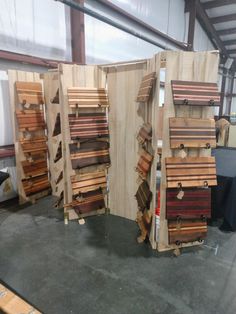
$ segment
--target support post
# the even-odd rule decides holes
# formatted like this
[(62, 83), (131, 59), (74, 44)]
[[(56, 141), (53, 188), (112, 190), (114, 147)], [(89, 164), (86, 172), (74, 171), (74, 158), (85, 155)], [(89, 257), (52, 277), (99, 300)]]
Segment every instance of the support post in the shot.
[(194, 49), (194, 35), (195, 29), (196, 15), (197, 11), (196, 4), (196, 0), (190, 0), (188, 4), (189, 12), (189, 18), (188, 35), (188, 50), (193, 51)]
[(231, 110), (232, 101), (234, 86), (234, 82), (235, 78), (234, 75), (235, 77), (235, 72), (233, 72), (232, 75), (231, 83), (230, 85), (230, 89), (229, 93), (230, 93), (229, 97), (227, 101), (227, 112), (226, 110), (227, 114), (229, 114), (230, 116)]
[[(85, 58), (85, 44), (84, 17), (84, 13), (75, 9), (71, 8), (70, 14), (71, 18), (71, 36), (72, 56), (72, 61), (75, 63), (85, 64), (86, 63)], [(77, 4), (84, 5), (84, 0), (76, 0)]]
[(226, 80), (227, 70), (226, 68), (223, 68), (222, 78), (221, 91), (220, 103), (219, 114), (220, 118), (223, 114), (223, 107), (224, 103), (225, 91)]

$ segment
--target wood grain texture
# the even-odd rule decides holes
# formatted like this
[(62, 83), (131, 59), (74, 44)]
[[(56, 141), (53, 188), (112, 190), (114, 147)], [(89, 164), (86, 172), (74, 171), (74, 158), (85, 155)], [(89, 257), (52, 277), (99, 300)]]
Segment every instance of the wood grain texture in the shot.
[(173, 148), (212, 148), (216, 147), (216, 136), (215, 123), (214, 119), (204, 119), (182, 118), (169, 118), (170, 134), (170, 147)]
[(39, 176), (30, 178), (28, 179), (22, 179), (22, 182), (23, 186), (26, 196), (28, 196), (39, 193), (39, 192), (50, 189), (50, 184), (47, 173), (43, 175)]
[(103, 193), (101, 189), (97, 189), (99, 190), (90, 191), (79, 195), (79, 197), (75, 200), (73, 200), (70, 204), (63, 206), (66, 207), (70, 207), (74, 208), (74, 209), (78, 216), (79, 216), (86, 213), (93, 212), (97, 210), (100, 210), (105, 208), (105, 204), (104, 197)]
[[(44, 106), (41, 104), (44, 103), (42, 88), (42, 82), (39, 73), (13, 70), (9, 70), (8, 75), (10, 99), (13, 133), (15, 146), (16, 166), (17, 176), (17, 185), (20, 204), (30, 201), (34, 202), (35, 200), (48, 194), (49, 192), (45, 191), (37, 193), (32, 196), (26, 196), (23, 186), (22, 181), (25, 177), (24, 171), (21, 162), (26, 160), (29, 158), (33, 160), (40, 158), (38, 157), (46, 158), (47, 153), (45, 131), (43, 128), (38, 130), (33, 131), (33, 135), (28, 140), (29, 133), (26, 138), (25, 130), (19, 129), (16, 113), (26, 109), (25, 102), (30, 105), (28, 109), (33, 111), (42, 110)], [(39, 145), (38, 138), (41, 143)]]
[(149, 99), (151, 95), (152, 90), (155, 80), (156, 76), (156, 72), (152, 72), (152, 73), (145, 75), (142, 79), (142, 81), (139, 88), (138, 95), (136, 99), (137, 102), (147, 102)]
[(144, 123), (140, 129), (138, 133), (137, 138), (138, 142), (142, 145), (146, 142), (151, 140), (152, 136), (152, 127), (150, 123)]
[[(70, 156), (69, 144), (73, 143), (70, 132), (69, 119), (69, 114), (76, 114), (79, 116), (80, 113), (91, 113), (96, 112), (100, 113), (106, 111), (106, 116), (108, 113), (106, 108), (102, 108), (98, 106), (87, 107), (87, 103), (80, 108), (75, 106), (69, 106), (68, 101), (68, 88), (75, 87), (79, 87), (88, 90), (106, 89), (106, 77), (105, 72), (96, 66), (69, 65), (63, 64), (59, 65), (60, 80), (59, 93), (61, 110), (62, 132), (62, 140), (63, 146), (62, 146), (64, 177), (63, 176), (64, 190), (64, 203), (66, 204), (71, 202), (73, 197), (73, 188), (72, 186), (75, 181), (70, 181), (73, 176), (75, 180), (79, 180), (80, 175), (92, 173), (99, 170), (105, 170), (105, 174), (107, 174), (107, 168), (103, 165), (97, 165), (75, 170), (72, 167)], [(73, 209), (69, 210), (65, 208), (64, 212), (69, 215), (69, 219), (77, 219), (78, 216)], [(107, 195), (105, 201), (107, 205)]]
[(218, 87), (216, 83), (205, 82), (187, 81), (172, 80), (171, 83), (172, 87), (173, 99), (175, 105), (182, 105), (213, 106), (220, 106), (220, 94), (218, 90)]
[(44, 130), (46, 127), (46, 125), (44, 117), (44, 112), (41, 110), (16, 110), (16, 114), (18, 125), (20, 131), (29, 131)]
[(201, 220), (181, 220), (181, 222), (172, 221), (168, 221), (169, 245), (170, 244), (178, 244), (197, 241), (201, 241), (205, 239), (207, 235), (207, 223)]
[[(179, 151), (170, 149), (169, 128), (169, 124), (164, 122), (172, 117), (200, 118), (205, 119), (214, 118), (213, 108), (206, 106), (174, 106), (171, 84), (171, 80), (206, 82), (216, 83), (218, 76), (219, 53), (217, 51), (199, 52), (184, 52), (180, 51), (176, 52), (167, 51), (161, 53), (161, 57), (165, 62), (165, 93), (163, 119), (163, 135), (162, 156), (161, 169), (162, 177), (160, 190), (161, 198), (160, 219), (159, 240), (157, 244), (157, 249), (160, 251), (164, 251), (177, 248), (175, 244), (171, 245), (169, 244), (168, 235), (168, 227), (166, 217), (166, 178), (165, 157), (179, 156)], [(202, 148), (190, 148), (185, 150), (187, 156), (210, 156), (212, 152), (208, 149)], [(181, 247), (186, 246), (199, 245), (199, 242), (194, 242), (181, 244)]]
[(150, 204), (152, 197), (152, 193), (150, 190), (149, 185), (147, 181), (143, 181), (138, 188), (137, 193), (136, 191), (135, 197), (137, 200), (139, 210), (143, 211), (146, 209), (150, 209)]
[(107, 67), (107, 76), (108, 94), (110, 106), (109, 117), (110, 143), (110, 148), (111, 166), (109, 169), (109, 206), (111, 214), (134, 220), (136, 219), (136, 214), (138, 209), (137, 202), (134, 196), (137, 191), (139, 184), (137, 181), (137, 174), (134, 169), (137, 165), (139, 155), (138, 154), (139, 146), (136, 138), (137, 132), (144, 121), (145, 112), (142, 103), (139, 107), (135, 101), (142, 78), (146, 69), (146, 62), (142, 63), (120, 65)]
[(107, 119), (106, 112), (96, 112), (92, 113), (80, 113), (78, 117), (74, 114), (70, 114), (69, 117), (69, 122), (71, 138), (73, 140), (85, 139), (109, 137), (108, 123)]
[(48, 172), (47, 159), (45, 158), (36, 160), (33, 161), (25, 160), (21, 162), (25, 176), (26, 177), (38, 176), (44, 174)]
[[(62, 140), (61, 127), (61, 107), (59, 103), (59, 78), (60, 74), (58, 69), (55, 69), (43, 74), (44, 90), (46, 106), (45, 107), (48, 135), (49, 162), (50, 172), (50, 180), (52, 188), (52, 194), (56, 196), (60, 199), (62, 194), (63, 194), (64, 184), (63, 180), (57, 181), (60, 174), (63, 169), (63, 158), (56, 158), (57, 153), (59, 145)], [(62, 152), (57, 155), (62, 157)]]
[(72, 191), (73, 195), (77, 195), (81, 193), (85, 193), (91, 191), (93, 191), (99, 189), (103, 189), (107, 187), (107, 180), (105, 171), (98, 171), (87, 174), (84, 174), (71, 176), (71, 181)]
[(79, 169), (93, 165), (106, 164), (108, 167), (110, 163), (109, 148), (109, 143), (104, 141), (100, 141), (92, 140), (94, 141), (82, 142), (80, 144), (78, 148), (78, 144), (74, 143), (69, 145), (70, 151), (70, 156), (72, 164), (72, 168), (75, 169)]
[(178, 157), (170, 157), (166, 159), (166, 172), (167, 188), (193, 187), (197, 187), (212, 186), (217, 185), (216, 174), (216, 166), (214, 157), (188, 157), (184, 158)]
[(32, 82), (24, 81), (26, 82), (16, 81), (16, 89), (19, 103), (22, 104), (26, 103), (28, 104), (39, 105), (44, 103), (43, 93), (42, 89), (42, 85), (41, 82)]
[(182, 199), (178, 199), (177, 194), (178, 196), (179, 190), (177, 189), (168, 189), (166, 193), (166, 219), (174, 219), (181, 218), (179, 219), (210, 218), (211, 216), (211, 188), (206, 189), (184, 189), (184, 195)]
[(13, 292), (4, 286), (5, 285), (0, 284), (0, 296), (1, 294), (0, 303), (0, 310), (4, 313), (11, 314), (26, 313), (39, 314), (43, 314), (35, 308), (30, 304), (17, 295)]
[(153, 160), (153, 156), (148, 152), (143, 149), (141, 153), (138, 161), (136, 170), (141, 178), (144, 179), (146, 179), (151, 168), (152, 160)]
[(68, 103), (70, 107), (79, 108), (87, 108), (108, 107), (109, 105), (106, 89), (104, 88), (94, 88), (90, 87), (88, 88), (82, 87), (69, 87), (67, 93), (68, 91)]

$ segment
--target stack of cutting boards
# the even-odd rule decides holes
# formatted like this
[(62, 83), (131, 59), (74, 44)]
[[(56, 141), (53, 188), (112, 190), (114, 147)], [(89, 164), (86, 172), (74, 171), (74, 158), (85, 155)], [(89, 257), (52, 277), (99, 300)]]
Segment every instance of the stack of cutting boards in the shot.
[(41, 192), (46, 191), (50, 192), (51, 188), (49, 180), (49, 172), (47, 160), (47, 152), (48, 150), (46, 133), (47, 129), (44, 113), (44, 97), (42, 89), (42, 84), (38, 82), (27, 82), (17, 81), (15, 85), (16, 88), (17, 100), (16, 118), (19, 132), (19, 144), (24, 157), (21, 163), (24, 177), (21, 180), (26, 197), (30, 197), (37, 198)]
[[(217, 185), (215, 158), (210, 156), (206, 157), (200, 156), (200, 149), (209, 149), (216, 146), (215, 123), (213, 119), (209, 119), (191, 118), (191, 109), (188, 117), (175, 117), (169, 118), (169, 130), (170, 146), (173, 157), (169, 157), (165, 159), (166, 175), (166, 218), (168, 221), (169, 244), (178, 244), (197, 241), (201, 242), (206, 238), (207, 232), (207, 218), (211, 218), (211, 191), (210, 187)], [(220, 100), (217, 84), (213, 83), (184, 81), (171, 81), (172, 85), (173, 101), (175, 106), (184, 105), (182, 106), (200, 107), (219, 106)], [(193, 155), (188, 154), (189, 150), (194, 151)]]
[(69, 204), (64, 204), (65, 211), (70, 208), (74, 209), (79, 217), (84, 217), (88, 215), (95, 214), (99, 211), (106, 209), (105, 199), (105, 195), (107, 191), (107, 179), (106, 170), (110, 165), (109, 143), (108, 110), (109, 104), (106, 88), (93, 88), (71, 87), (67, 89), (68, 103), (70, 111), (68, 117), (70, 136), (69, 150), (73, 174), (71, 177), (72, 200)]

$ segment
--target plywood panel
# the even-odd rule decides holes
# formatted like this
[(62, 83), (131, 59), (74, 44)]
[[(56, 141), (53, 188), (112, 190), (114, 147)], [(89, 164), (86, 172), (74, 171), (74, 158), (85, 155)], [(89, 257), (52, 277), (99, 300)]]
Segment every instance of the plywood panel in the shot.
[(111, 167), (109, 173), (109, 207), (112, 214), (133, 220), (135, 220), (138, 208), (136, 200), (134, 196), (136, 193), (139, 185), (137, 181), (138, 176), (135, 170), (139, 156), (138, 152), (139, 148), (138, 142), (136, 138), (137, 133), (145, 118), (144, 104), (140, 104), (136, 103), (136, 99), (143, 76), (146, 69), (146, 62), (143, 63), (112, 66), (107, 69), (107, 74), (108, 96), (110, 104), (109, 120), (110, 138), (110, 145)]

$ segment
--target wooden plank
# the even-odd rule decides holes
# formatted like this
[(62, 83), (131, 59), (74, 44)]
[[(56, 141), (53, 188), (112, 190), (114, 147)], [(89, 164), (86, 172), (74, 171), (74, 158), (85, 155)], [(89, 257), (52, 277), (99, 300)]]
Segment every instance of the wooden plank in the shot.
[(105, 207), (104, 195), (101, 189), (97, 189), (99, 190), (90, 191), (86, 193), (80, 194), (81, 195), (77, 199), (72, 201), (71, 203), (64, 205), (64, 209), (69, 207), (73, 208), (79, 217), (82, 214), (87, 214), (94, 211), (104, 209)]
[(79, 115), (77, 118), (76, 114), (70, 114), (69, 117), (69, 122), (71, 138), (73, 140), (85, 139), (98, 138), (109, 137), (108, 123), (106, 113), (104, 112), (99, 113), (93, 112), (95, 113), (79, 113)]
[(107, 187), (107, 180), (105, 171), (96, 171), (98, 172), (94, 172), (85, 174), (71, 176), (71, 181), (72, 191), (73, 195), (77, 195), (80, 193), (84, 193), (102, 188), (103, 189)]
[(220, 106), (220, 93), (218, 92), (218, 88), (216, 83), (204, 82), (186, 81), (176, 80), (172, 80), (171, 83), (172, 87), (173, 101), (175, 105), (188, 105), (195, 106), (193, 105), (202, 106)]
[(180, 189), (168, 189), (166, 193), (166, 218), (171, 219), (180, 220), (178, 219), (211, 218), (211, 189), (210, 188), (206, 189), (185, 189), (183, 197), (181, 199), (177, 197)]
[(9, 289), (4, 286), (5, 285), (0, 284), (0, 310), (7, 314), (16, 314), (23, 313), (21, 314), (27, 313), (42, 314), (41, 312), (17, 295)]
[(201, 147), (204, 148), (216, 147), (216, 138), (215, 123), (214, 119), (203, 119), (181, 118), (169, 118), (170, 136), (170, 148), (182, 148), (186, 147), (199, 148)]
[(169, 220), (168, 223), (169, 240), (169, 244), (174, 244), (178, 245), (182, 243), (186, 243), (196, 241), (202, 242), (206, 237), (207, 235), (207, 225), (206, 221), (198, 220), (183, 220), (180, 222), (173, 221)]
[(72, 87), (68, 88), (68, 103), (70, 107), (78, 108), (82, 108), (95, 107), (93, 108), (102, 107), (107, 107), (109, 106), (107, 94), (105, 88), (91, 88)]
[(18, 123), (19, 129), (21, 131), (34, 131), (42, 129), (44, 130), (46, 127), (46, 125), (44, 117), (44, 112), (41, 110), (16, 110), (16, 115)]
[(41, 159), (33, 161), (25, 160), (21, 162), (22, 164), (23, 169), (25, 176), (25, 177), (29, 177), (36, 176), (44, 174), (48, 172), (47, 161), (47, 159), (45, 158), (43, 159)]
[(153, 159), (153, 155), (152, 155), (148, 152), (143, 149), (140, 155), (137, 166), (136, 170), (141, 178), (144, 179), (146, 179), (151, 168), (152, 161)]
[(167, 188), (193, 187), (193, 186), (197, 187), (212, 186), (217, 185), (216, 176), (216, 172), (215, 157), (190, 157), (182, 158), (174, 157), (166, 158), (166, 172)]
[(45, 190), (49, 190), (50, 188), (50, 183), (48, 179), (48, 175), (46, 174), (35, 177), (32, 177), (28, 179), (22, 179), (22, 182), (23, 186), (26, 196), (29, 196)]
[(156, 76), (156, 72), (153, 72), (149, 74), (144, 76), (142, 79), (142, 82), (141, 82), (137, 98), (136, 99), (137, 102), (147, 102), (149, 99), (151, 95), (151, 93), (155, 80)]
[(152, 138), (152, 127), (150, 123), (144, 123), (140, 129), (138, 134), (137, 137), (138, 142), (143, 145), (146, 142), (151, 140)]
[(110, 106), (109, 117), (110, 143), (110, 148), (111, 166), (109, 169), (109, 206), (111, 214), (133, 220), (135, 220), (138, 209), (137, 201), (134, 196), (138, 189), (137, 174), (134, 169), (137, 166), (138, 158), (139, 145), (135, 135), (144, 121), (145, 112), (143, 104), (137, 105), (136, 100), (140, 84), (147, 66), (145, 61), (144, 63), (110, 66), (107, 70), (107, 76), (108, 94)]
[(21, 104), (28, 103), (26, 104), (40, 105), (44, 103), (42, 88), (42, 84), (39, 82), (25, 82), (17, 81), (16, 84), (16, 89), (19, 103)]

